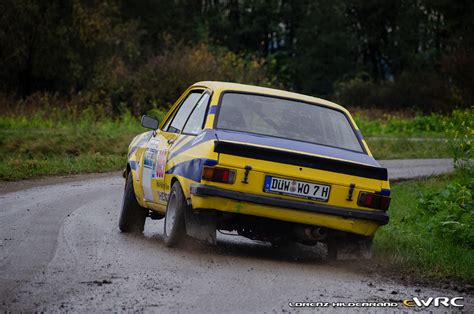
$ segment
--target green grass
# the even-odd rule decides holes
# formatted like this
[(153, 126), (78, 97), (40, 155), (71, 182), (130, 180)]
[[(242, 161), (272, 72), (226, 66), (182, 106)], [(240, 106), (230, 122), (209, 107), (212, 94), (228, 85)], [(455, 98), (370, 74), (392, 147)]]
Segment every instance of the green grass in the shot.
[[(382, 265), (416, 277), (423, 277), (433, 279), (453, 279), (468, 282), (474, 282), (474, 251), (472, 247), (473, 226), (468, 224), (463, 226), (464, 230), (459, 230), (453, 233), (447, 228), (445, 233), (440, 233), (437, 227), (449, 226), (447, 221), (443, 221), (440, 217), (446, 219), (440, 209), (453, 202), (446, 195), (446, 190), (451, 186), (457, 187), (460, 179), (454, 175), (437, 177), (423, 180), (395, 184), (392, 188), (392, 204), (389, 211), (390, 215), (390, 220), (389, 224), (381, 228), (376, 235), (374, 243), (374, 249), (375, 257), (382, 261)], [(438, 198), (439, 202), (435, 207), (435, 212), (427, 213), (423, 201), (426, 197), (431, 201)], [(470, 246), (467, 240), (463, 243), (455, 238), (461, 231), (471, 236)], [(465, 213), (466, 217), (472, 220), (472, 207), (469, 212)], [(472, 206), (472, 198), (471, 194), (470, 201), (467, 205)]]
[[(139, 133), (146, 131), (140, 124), (139, 119), (134, 117), (127, 113), (115, 118), (102, 117), (98, 118), (93, 113), (84, 112), (78, 115), (64, 112), (54, 113), (42, 111), (28, 117), (24, 116), (6, 116), (0, 117), (0, 180), (15, 180), (48, 175), (52, 175), (110, 171), (122, 169), (126, 162), (126, 155), (128, 146), (132, 138)], [(163, 113), (155, 110), (153, 114), (162, 120)]]
[(423, 115), (419, 114), (412, 117), (405, 117), (398, 115), (391, 115), (387, 113), (373, 117), (369, 117), (367, 112), (363, 113), (356, 112), (354, 115), (357, 125), (365, 136), (382, 136), (405, 137), (444, 137), (445, 128), (445, 124), (452, 121), (452, 116), (444, 116), (437, 114)]
[(86, 129), (75, 130), (65, 129), (49, 129), (41, 130), (33, 129), (1, 130), (0, 151), (2, 158), (0, 162), (0, 180), (13, 180), (48, 175), (68, 174), (88, 172), (100, 172), (117, 170), (125, 166), (127, 147), (134, 135), (141, 131), (124, 130), (120, 129), (107, 131), (96, 130), (92, 127), (90, 131)]
[(444, 139), (443, 140), (426, 138), (422, 139), (410, 140), (410, 138), (374, 138), (368, 137), (366, 140), (373, 155), (377, 159), (405, 159), (428, 158), (448, 158), (453, 156), (449, 146)]
[(12, 158), (0, 163), (0, 167), (1, 179), (6, 180), (14, 180), (40, 176), (51, 175), (76, 174), (83, 173), (112, 171), (124, 168), (126, 158), (121, 155), (112, 154), (88, 153), (77, 156), (64, 155), (54, 156), (44, 156), (33, 158), (24, 159), (18, 158)]
[(357, 110), (356, 108), (354, 117), (373, 154), (376, 159), (398, 159), (421, 158), (443, 158), (452, 157), (453, 154), (445, 138), (446, 134), (446, 128), (450, 125), (460, 125), (459, 113), (463, 113), (467, 116), (472, 115), (472, 110), (454, 111), (453, 114), (444, 116), (437, 114), (424, 115), (418, 114), (409, 117), (409, 113), (399, 112), (395, 114), (391, 114), (380, 110)]

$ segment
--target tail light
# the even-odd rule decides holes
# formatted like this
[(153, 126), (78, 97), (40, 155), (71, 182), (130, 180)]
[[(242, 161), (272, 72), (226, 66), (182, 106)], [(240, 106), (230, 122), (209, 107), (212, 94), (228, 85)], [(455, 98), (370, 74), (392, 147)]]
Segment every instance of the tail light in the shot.
[(235, 180), (236, 174), (235, 170), (227, 169), (228, 168), (214, 167), (204, 167), (203, 170), (202, 175), (202, 179), (208, 181), (218, 182), (223, 183), (227, 183), (232, 184)]
[(388, 210), (390, 203), (391, 198), (390, 197), (372, 193), (362, 192), (358, 194), (360, 195), (359, 196), (357, 204), (360, 206), (365, 207), (377, 209), (385, 211)]

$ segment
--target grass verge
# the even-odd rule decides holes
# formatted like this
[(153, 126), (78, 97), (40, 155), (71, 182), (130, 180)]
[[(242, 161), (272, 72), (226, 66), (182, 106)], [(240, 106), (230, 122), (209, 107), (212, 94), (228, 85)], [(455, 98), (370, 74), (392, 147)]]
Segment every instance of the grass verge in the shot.
[[(50, 175), (113, 171), (122, 169), (125, 165), (128, 146), (134, 136), (147, 130), (140, 126), (139, 120), (128, 113), (115, 118), (102, 117), (96, 120), (93, 115), (81, 114), (75, 118), (71, 115), (63, 115), (49, 116), (37, 114), (31, 117), (19, 116), (8, 116), (0, 117), (0, 180), (15, 180)], [(163, 112), (155, 112), (155, 116), (162, 119)]]
[(413, 139), (408, 137), (398, 138), (382, 138), (368, 137), (366, 140), (373, 155), (377, 159), (406, 159), (429, 158), (452, 158), (452, 153), (449, 146), (443, 138), (415, 138)]
[(471, 178), (462, 178), (458, 175), (451, 175), (395, 184), (392, 188), (393, 201), (390, 210), (390, 220), (389, 224), (381, 228), (376, 235), (374, 243), (374, 255), (380, 264), (403, 273), (427, 279), (444, 280), (454, 280), (470, 283), (474, 282), (474, 258), (472, 220), (473, 215), (472, 190), (461, 190), (465, 184), (472, 186), (472, 182), (466, 183)]

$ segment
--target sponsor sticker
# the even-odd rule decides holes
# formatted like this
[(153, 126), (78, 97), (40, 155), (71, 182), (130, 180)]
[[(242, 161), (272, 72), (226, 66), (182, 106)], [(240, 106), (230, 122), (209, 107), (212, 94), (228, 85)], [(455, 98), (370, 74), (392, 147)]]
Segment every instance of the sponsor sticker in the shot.
[(156, 154), (156, 150), (152, 149), (147, 149), (147, 151), (145, 152), (143, 164), (144, 167), (147, 168), (153, 169), (154, 165), (154, 162)]
[(168, 151), (169, 150), (163, 149), (165, 150), (159, 150), (157, 153), (155, 171), (155, 178), (159, 179), (163, 179), (164, 177), (165, 172), (166, 168), (166, 159)]
[(163, 192), (159, 192), (159, 200), (165, 202), (169, 201), (168, 200), (168, 196), (169, 196), (168, 194)]
[(149, 143), (148, 148), (151, 149), (155, 149), (155, 150), (157, 149), (160, 142), (160, 140), (155, 138), (152, 138)]

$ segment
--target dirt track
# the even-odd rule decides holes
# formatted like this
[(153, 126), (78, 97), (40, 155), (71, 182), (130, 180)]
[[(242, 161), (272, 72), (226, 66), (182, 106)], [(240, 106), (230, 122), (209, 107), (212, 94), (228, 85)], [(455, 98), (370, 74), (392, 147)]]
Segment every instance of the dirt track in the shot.
[[(353, 302), (360, 301), (383, 302), (396, 302), (416, 296), (422, 298), (433, 296), (464, 296), (457, 292), (426, 287), (408, 286), (385, 278), (376, 272), (365, 274), (343, 263), (331, 264), (324, 259), (324, 249), (296, 246), (288, 250), (270, 248), (268, 244), (252, 242), (239, 237), (218, 236), (218, 247), (191, 245), (183, 249), (167, 249), (162, 242), (162, 221), (148, 221), (143, 236), (133, 236), (120, 233), (117, 228), (124, 179), (115, 174), (107, 176), (90, 177), (83, 181), (71, 180), (0, 195), (0, 310), (4, 310), (98, 312), (131, 310), (165, 312), (236, 312), (289, 311), (288, 301)], [(473, 299), (464, 295), (465, 312), (474, 312)]]

